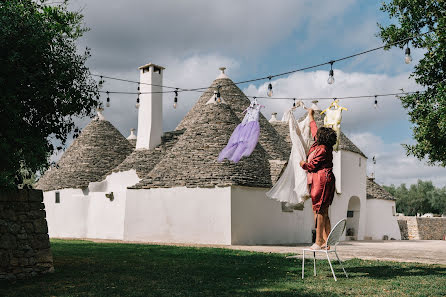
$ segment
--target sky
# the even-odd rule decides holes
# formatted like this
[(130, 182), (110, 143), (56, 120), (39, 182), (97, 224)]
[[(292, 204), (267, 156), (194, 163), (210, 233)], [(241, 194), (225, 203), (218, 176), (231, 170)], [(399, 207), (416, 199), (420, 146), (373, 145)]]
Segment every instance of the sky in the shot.
[[(70, 0), (70, 9), (80, 11), (84, 16), (84, 23), (91, 29), (78, 42), (78, 49), (91, 48), (92, 57), (87, 61), (92, 73), (138, 81), (139, 77), (138, 67), (149, 62), (164, 66), (164, 84), (183, 88), (206, 87), (219, 75), (218, 67), (225, 66), (229, 77), (234, 81), (239, 81), (276, 74), (342, 57), (382, 45), (380, 39), (376, 36), (379, 31), (377, 23), (387, 24), (391, 22), (381, 10), (379, 1), (342, 0), (299, 1), (287, 0), (266, 1), (262, 0), (226, 1), (195, 0), (183, 1), (164, 0), (160, 1)], [(374, 169), (377, 182), (384, 184), (415, 184), (418, 179), (431, 180), (438, 186), (446, 185), (446, 168), (433, 167), (406, 154), (402, 144), (413, 144), (411, 125), (406, 112), (394, 96), (378, 99), (378, 108), (374, 108), (373, 99), (344, 99), (341, 104), (349, 109), (343, 113), (341, 129), (369, 158), (368, 173), (372, 172), (371, 158), (375, 155), (377, 162)], [(404, 64), (404, 50), (392, 49), (388, 51), (378, 51), (334, 64), (335, 84), (327, 85), (328, 66), (273, 79), (274, 97), (335, 97), (391, 93), (422, 89), (409, 77), (413, 67), (422, 56), (422, 51), (412, 49), (413, 63)], [(111, 107), (104, 110), (104, 115), (126, 138), (131, 128), (137, 128), (136, 95), (124, 95), (112, 94)], [(165, 94), (163, 100), (163, 127), (165, 131), (173, 130), (199, 98), (200, 93), (180, 93), (177, 109), (173, 109), (173, 94)], [(278, 112), (279, 118), (293, 103), (289, 100), (258, 100), (267, 107), (262, 111), (268, 119), (272, 112)], [(267, 81), (238, 85), (247, 96), (266, 96)], [(106, 80), (103, 90), (136, 92), (136, 84)], [(329, 105), (330, 101), (321, 101), (317, 104), (323, 109)], [(79, 126), (84, 127), (90, 119), (79, 119)], [(53, 156), (54, 161), (60, 158), (60, 154)]]

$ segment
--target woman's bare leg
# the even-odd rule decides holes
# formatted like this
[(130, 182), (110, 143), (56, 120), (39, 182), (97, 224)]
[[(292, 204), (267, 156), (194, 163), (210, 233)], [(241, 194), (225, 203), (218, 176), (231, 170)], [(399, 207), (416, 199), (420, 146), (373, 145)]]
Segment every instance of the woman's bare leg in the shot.
[(323, 227), (324, 230), (323, 235), (324, 243), (326, 243), (329, 234), (331, 230), (331, 224), (330, 219), (328, 215), (328, 209), (326, 209), (322, 214), (324, 217), (324, 221), (325, 223)]
[(315, 243), (320, 246), (322, 246), (324, 243), (324, 237), (323, 235), (325, 227), (325, 216), (321, 214), (317, 214), (317, 220), (316, 235), (316, 239)]
[(324, 242), (326, 243), (331, 230), (331, 224), (329, 216), (328, 218), (328, 214), (327, 212), (325, 220), (324, 233)]

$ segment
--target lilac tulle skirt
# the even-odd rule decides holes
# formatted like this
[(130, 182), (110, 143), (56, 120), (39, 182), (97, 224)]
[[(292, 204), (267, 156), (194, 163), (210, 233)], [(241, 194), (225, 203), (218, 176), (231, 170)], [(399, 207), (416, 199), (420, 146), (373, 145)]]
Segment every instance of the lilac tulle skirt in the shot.
[(225, 159), (227, 159), (236, 163), (243, 157), (249, 156), (253, 151), (257, 144), (260, 132), (260, 126), (258, 121), (250, 121), (245, 124), (239, 124), (234, 131), (231, 136), (225, 148), (219, 153), (218, 161), (221, 162)]

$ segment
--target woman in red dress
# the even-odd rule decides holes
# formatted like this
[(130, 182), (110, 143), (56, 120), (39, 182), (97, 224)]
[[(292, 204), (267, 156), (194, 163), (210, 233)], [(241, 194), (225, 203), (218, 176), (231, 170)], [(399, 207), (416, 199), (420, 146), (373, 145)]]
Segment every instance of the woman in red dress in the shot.
[(310, 108), (308, 111), (310, 118), (310, 127), (312, 135), (315, 140), (309, 151), (306, 162), (301, 160), (300, 165), (303, 169), (308, 171), (308, 182), (311, 186), (310, 197), (311, 195), (316, 227), (316, 241), (311, 248), (314, 249), (320, 249), (324, 246), (331, 230), (330, 220), (328, 216), (328, 209), (333, 200), (335, 189), (335, 177), (332, 171), (333, 167), (333, 146), (336, 142), (337, 137), (335, 131), (330, 128), (322, 127), (318, 129), (313, 116), (314, 111)]

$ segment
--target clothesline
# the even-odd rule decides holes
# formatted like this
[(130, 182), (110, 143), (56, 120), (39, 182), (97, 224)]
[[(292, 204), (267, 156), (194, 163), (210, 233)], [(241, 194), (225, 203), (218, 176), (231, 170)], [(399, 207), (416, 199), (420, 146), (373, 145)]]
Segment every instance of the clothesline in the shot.
[[(266, 99), (277, 100), (303, 100), (307, 101), (312, 100), (324, 100), (347, 99), (353, 99), (370, 98), (379, 97), (400, 96), (406, 95), (420, 93), (424, 91), (409, 91), (407, 92), (390, 93), (378, 94), (363, 95), (351, 96), (342, 96), (320, 97), (298, 97), (300, 96), (292, 97), (272, 97), (262, 96), (244, 95), (248, 98)], [(150, 94), (153, 92), (131, 92), (109, 91), (99, 91), (100, 93), (109, 94), (127, 94), (137, 95), (146, 94)], [(240, 94), (222, 93), (222, 96), (240, 96)]]

